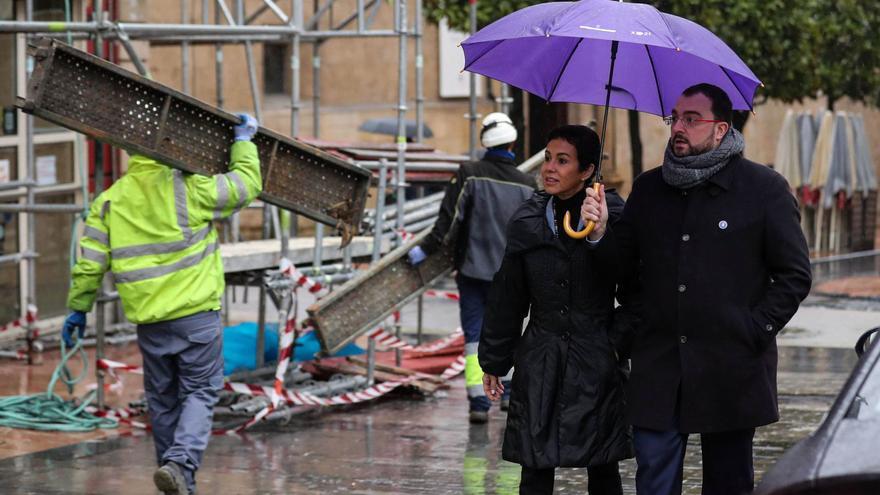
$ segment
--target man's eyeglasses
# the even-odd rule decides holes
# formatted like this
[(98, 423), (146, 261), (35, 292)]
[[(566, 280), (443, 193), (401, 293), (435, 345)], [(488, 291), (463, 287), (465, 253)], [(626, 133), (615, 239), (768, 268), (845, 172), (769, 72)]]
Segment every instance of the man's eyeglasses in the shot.
[(690, 129), (694, 127), (699, 123), (703, 122), (716, 123), (720, 123), (725, 121), (719, 120), (702, 119), (686, 116), (684, 117), (668, 116), (663, 118), (664, 123), (669, 126), (674, 126), (677, 122), (681, 122), (685, 128)]

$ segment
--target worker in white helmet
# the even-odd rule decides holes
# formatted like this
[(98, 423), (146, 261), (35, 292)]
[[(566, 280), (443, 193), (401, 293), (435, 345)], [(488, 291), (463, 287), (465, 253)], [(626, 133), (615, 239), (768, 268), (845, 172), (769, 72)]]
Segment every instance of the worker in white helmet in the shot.
[[(482, 382), (483, 374), (478, 362), (477, 352), (486, 301), (492, 278), (500, 266), (504, 254), (507, 223), (519, 205), (533, 194), (536, 184), (534, 177), (518, 170), (513, 150), (517, 137), (517, 131), (510, 118), (505, 113), (495, 112), (486, 116), (482, 122), (481, 141), (486, 150), (482, 160), (463, 164), (447, 185), (437, 221), (428, 237), (408, 253), (410, 264), (417, 265), (443, 245), (454, 246), (455, 256), (456, 281), (460, 296), (459, 302), (461, 326), (464, 332), (466, 361), (465, 375), (469, 407), (469, 422), (474, 423), (487, 423), (490, 403), (484, 392)], [(501, 408), (505, 411), (509, 401), (502, 399)]]

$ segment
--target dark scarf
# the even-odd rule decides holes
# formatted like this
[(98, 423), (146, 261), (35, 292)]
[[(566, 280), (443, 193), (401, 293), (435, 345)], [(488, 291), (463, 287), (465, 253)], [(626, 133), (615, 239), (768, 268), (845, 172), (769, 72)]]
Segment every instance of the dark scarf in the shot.
[(720, 170), (735, 156), (741, 154), (744, 150), (744, 140), (742, 134), (734, 128), (730, 128), (717, 148), (701, 154), (681, 157), (675, 156), (672, 150), (672, 138), (668, 142), (665, 152), (664, 161), (662, 167), (662, 177), (667, 184), (680, 189), (689, 189), (701, 184)]
[(563, 227), (564, 216), (566, 212), (570, 212), (572, 227), (577, 228), (580, 218), (580, 211), (586, 195), (585, 189), (581, 189), (578, 193), (567, 199), (563, 200), (555, 196), (551, 196), (550, 200), (553, 202), (553, 209), (557, 236), (568, 249), (571, 245), (578, 244), (577, 240), (571, 238), (565, 234)]

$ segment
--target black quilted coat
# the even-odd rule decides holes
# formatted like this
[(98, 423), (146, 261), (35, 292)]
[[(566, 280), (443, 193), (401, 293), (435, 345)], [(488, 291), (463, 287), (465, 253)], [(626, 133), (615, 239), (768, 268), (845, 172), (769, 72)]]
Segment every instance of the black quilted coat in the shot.
[[(555, 236), (547, 219), (548, 194), (539, 192), (521, 206), (509, 223), (507, 247), (502, 266), (493, 279), (478, 352), (481, 367), (487, 373), (502, 377), (514, 366), (510, 406), (502, 452), (503, 459), (533, 468), (594, 466), (631, 457), (631, 435), (625, 420), (624, 375), (619, 369), (615, 349), (618, 335), (622, 335), (634, 324), (626, 313), (615, 314), (614, 305), (617, 254), (612, 226), (598, 244), (590, 245), (585, 241), (563, 242)], [(623, 208), (623, 200), (610, 190), (606, 195), (613, 224)], [(530, 317), (525, 333), (520, 332), (527, 313)]]

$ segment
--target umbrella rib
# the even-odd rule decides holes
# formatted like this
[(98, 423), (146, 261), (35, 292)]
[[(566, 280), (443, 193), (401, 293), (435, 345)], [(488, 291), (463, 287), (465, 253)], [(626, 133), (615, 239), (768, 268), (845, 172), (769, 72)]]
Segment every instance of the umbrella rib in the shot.
[(731, 83), (737, 90), (740, 95), (749, 107), (749, 111), (754, 111), (751, 103), (747, 97), (742, 93), (742, 91), (733, 80), (725, 67), (719, 65), (719, 67), (726, 76)]
[(652, 71), (655, 81), (655, 85), (657, 89), (659, 104), (660, 102), (660, 113), (665, 115), (665, 108), (663, 102), (662, 93), (660, 89), (660, 85), (652, 55), (649, 49), (649, 45), (642, 45), (644, 46), (651, 65)]
[(571, 50), (554, 83), (553, 87), (546, 100), (548, 102), (552, 101), (552, 98), (564, 73), (572, 58), (575, 52), (581, 43), (585, 39), (580, 37), (572, 50)]
[(495, 44), (490, 48), (486, 50), (481, 54), (464, 67), (462, 70), (467, 70), (483, 57), (485, 55), (489, 52), (492, 51), (506, 40), (496, 40)]
[(657, 13), (660, 18), (665, 25), (670, 35), (670, 39), (673, 43), (677, 51), (680, 51), (681, 49), (675, 39), (675, 34), (672, 29), (672, 28), (666, 18), (665, 14), (658, 9), (654, 8), (653, 10)]

